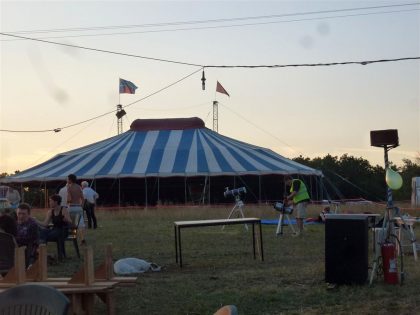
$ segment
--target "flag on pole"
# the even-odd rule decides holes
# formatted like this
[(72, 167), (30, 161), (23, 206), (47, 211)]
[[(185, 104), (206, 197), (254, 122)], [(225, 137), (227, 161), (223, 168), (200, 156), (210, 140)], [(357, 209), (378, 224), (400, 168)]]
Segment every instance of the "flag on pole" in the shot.
[(228, 93), (221, 84), (217, 81), (216, 92), (222, 93), (230, 97), (230, 95)]
[(137, 89), (137, 86), (131, 82), (120, 78), (119, 81), (119, 92), (120, 94), (124, 93), (131, 94), (135, 94), (135, 90)]

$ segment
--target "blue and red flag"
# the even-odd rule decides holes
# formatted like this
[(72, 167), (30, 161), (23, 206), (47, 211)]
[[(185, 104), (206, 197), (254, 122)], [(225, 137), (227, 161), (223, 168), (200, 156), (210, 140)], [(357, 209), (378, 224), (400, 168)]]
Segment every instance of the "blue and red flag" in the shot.
[(124, 93), (131, 94), (135, 94), (135, 90), (137, 89), (137, 86), (131, 82), (120, 78), (119, 81), (119, 92), (120, 94)]

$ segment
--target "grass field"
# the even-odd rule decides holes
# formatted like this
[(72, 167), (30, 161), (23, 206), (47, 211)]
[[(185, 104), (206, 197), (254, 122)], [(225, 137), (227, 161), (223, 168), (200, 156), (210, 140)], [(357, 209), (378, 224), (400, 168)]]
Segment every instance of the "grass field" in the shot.
[[(231, 206), (222, 207), (189, 207), (159, 208), (124, 211), (99, 210), (97, 214), (100, 228), (88, 231), (87, 242), (94, 248), (96, 265), (100, 263), (107, 243), (113, 243), (114, 260), (127, 257), (140, 258), (162, 266), (162, 271), (140, 274), (135, 287), (116, 288), (117, 314), (142, 314), (146, 315), (175, 314), (212, 314), (223, 304), (236, 304), (240, 314), (254, 315), (264, 314), (420, 314), (420, 281), (419, 262), (414, 262), (413, 256), (407, 255), (404, 260), (406, 279), (404, 285), (385, 285), (382, 278), (376, 278), (372, 286), (340, 286), (333, 289), (328, 288), (324, 280), (324, 225), (309, 225), (302, 237), (292, 237), (289, 233), (279, 237), (275, 236), (276, 225), (263, 225), (264, 255), (266, 261), (254, 260), (252, 254), (251, 232), (245, 230), (243, 226), (228, 226), (222, 231), (220, 227), (209, 227), (183, 230), (183, 269), (179, 268), (175, 261), (173, 221), (226, 218)], [(71, 258), (57, 265), (49, 266), (50, 276), (69, 276), (77, 270), (81, 263), (73, 253), (71, 243), (66, 244)], [(277, 218), (277, 214), (270, 205), (264, 206), (245, 205), (246, 216), (268, 219)], [(340, 208), (342, 212), (372, 212), (383, 213), (383, 207), (376, 205), (352, 205)], [(317, 216), (321, 209), (318, 205), (309, 207), (309, 216)], [(98, 300), (95, 306), (97, 315), (105, 312), (105, 308)], [(50, 253), (55, 253), (54, 243), (48, 247)], [(42, 213), (36, 212), (36, 216), (42, 217)]]

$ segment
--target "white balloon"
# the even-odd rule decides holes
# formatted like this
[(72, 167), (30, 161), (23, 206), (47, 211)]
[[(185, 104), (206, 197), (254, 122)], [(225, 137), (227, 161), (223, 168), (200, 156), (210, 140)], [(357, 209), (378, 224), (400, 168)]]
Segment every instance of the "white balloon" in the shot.
[(397, 190), (401, 188), (403, 183), (403, 181), (401, 175), (397, 172), (391, 169), (392, 168), (387, 168), (386, 173), (386, 177), (385, 179), (388, 186), (390, 188), (393, 190)]

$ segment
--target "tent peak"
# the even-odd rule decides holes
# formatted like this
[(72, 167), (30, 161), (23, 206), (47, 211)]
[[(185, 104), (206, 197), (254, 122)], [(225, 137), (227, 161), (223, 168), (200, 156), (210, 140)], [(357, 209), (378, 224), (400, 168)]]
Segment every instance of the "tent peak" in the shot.
[(204, 121), (197, 117), (191, 117), (189, 118), (175, 118), (153, 119), (138, 119), (134, 120), (130, 126), (130, 130), (134, 131), (138, 131), (163, 130), (181, 130), (188, 129), (205, 128)]

